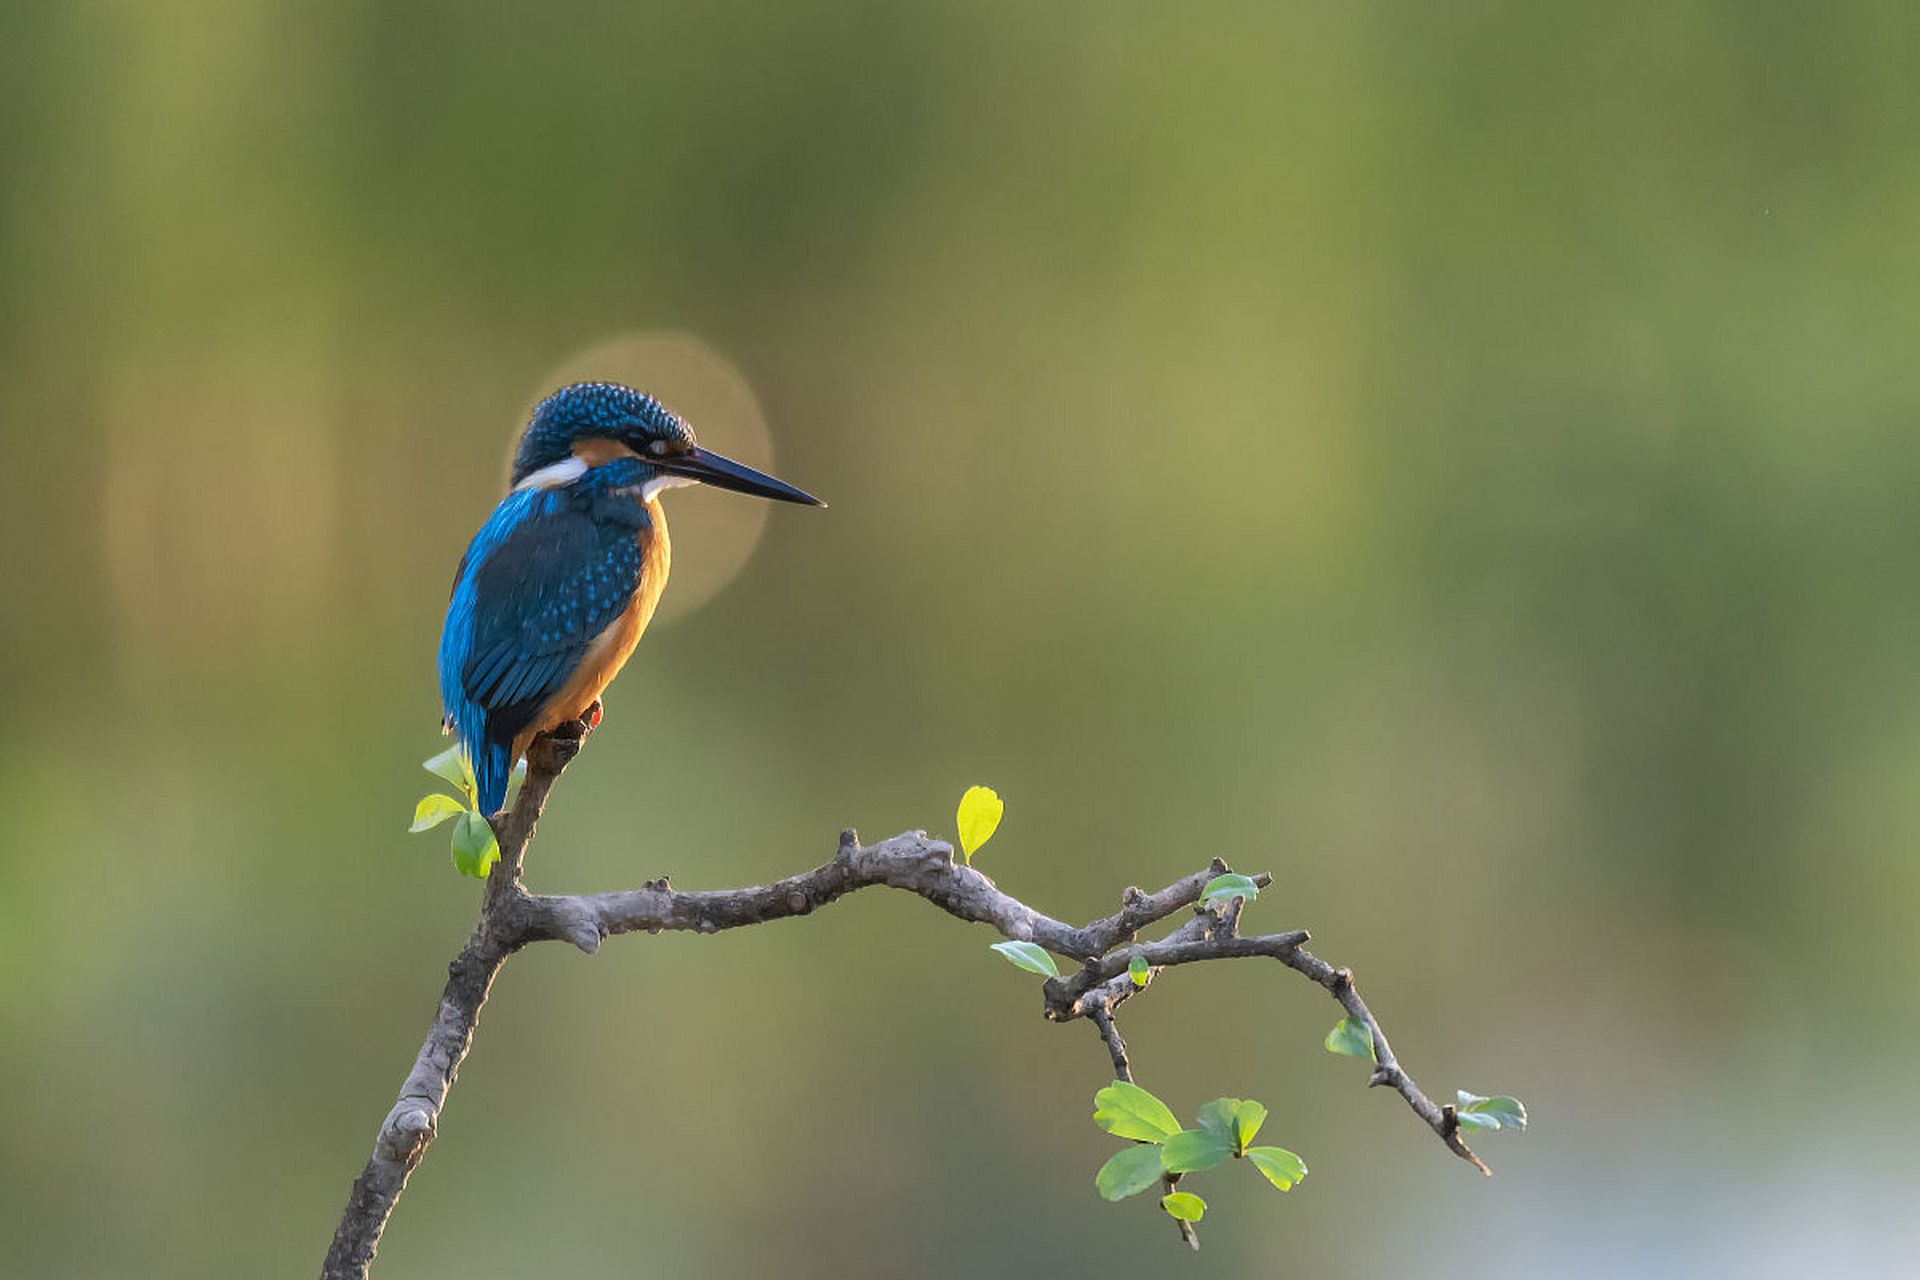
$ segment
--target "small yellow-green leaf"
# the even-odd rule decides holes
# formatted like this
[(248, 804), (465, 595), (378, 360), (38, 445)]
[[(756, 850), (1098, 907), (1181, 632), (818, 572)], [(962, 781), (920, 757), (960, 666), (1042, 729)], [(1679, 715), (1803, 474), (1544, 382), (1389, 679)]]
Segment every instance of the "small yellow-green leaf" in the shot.
[(1143, 955), (1135, 954), (1129, 961), (1128, 972), (1133, 985), (1137, 988), (1143, 988), (1148, 982), (1150, 966)]
[(463, 748), (458, 744), (423, 762), (423, 767), (432, 773), (456, 785), (467, 798), (467, 808), (477, 807), (477, 787), (470, 763)]
[(1259, 890), (1257, 882), (1251, 877), (1235, 873), (1227, 873), (1212, 878), (1203, 889), (1202, 896), (1203, 901), (1215, 901), (1241, 896), (1251, 902), (1258, 897)]
[(1166, 1139), (1161, 1149), (1163, 1163), (1167, 1172), (1184, 1173), (1201, 1171), (1218, 1165), (1234, 1153), (1231, 1140), (1205, 1128), (1182, 1131)]
[(1169, 1108), (1152, 1093), (1134, 1084), (1117, 1080), (1095, 1093), (1094, 1123), (1118, 1137), (1157, 1144), (1180, 1132), (1181, 1126)]
[(1248, 1148), (1244, 1157), (1257, 1168), (1275, 1186), (1284, 1192), (1307, 1175), (1307, 1168), (1297, 1155), (1286, 1149), (1270, 1146)]
[(991, 945), (991, 949), (999, 953), (1018, 968), (1044, 976), (1055, 978), (1060, 976), (1056, 961), (1042, 948), (1033, 942), (1009, 940)]
[(1096, 1189), (1104, 1199), (1114, 1202), (1135, 1194), (1160, 1181), (1163, 1171), (1158, 1148), (1149, 1142), (1132, 1145), (1117, 1153), (1104, 1163), (1096, 1175)]
[(497, 842), (492, 829), (485, 817), (476, 812), (469, 810), (463, 812), (455, 823), (451, 843), (451, 852), (454, 865), (462, 874), (485, 880), (499, 853)]
[(1174, 1192), (1163, 1196), (1161, 1203), (1166, 1212), (1176, 1219), (1187, 1222), (1199, 1222), (1203, 1217), (1207, 1206), (1205, 1201), (1196, 1195), (1186, 1192)]
[(468, 787), (472, 786), (473, 776), (462, 747), (457, 744), (423, 762), (423, 767), (429, 772), (459, 786)]
[(1004, 813), (1004, 803), (993, 789), (975, 784), (964, 793), (959, 804), (956, 817), (956, 828), (962, 849), (963, 861), (970, 865), (972, 855), (994, 835)]
[(417, 804), (409, 831), (415, 833), (428, 830), (467, 811), (466, 806), (453, 797), (438, 792), (422, 798)]
[(1517, 1099), (1507, 1095), (1484, 1097), (1460, 1089), (1457, 1093), (1458, 1101), (1456, 1116), (1460, 1124), (1472, 1129), (1491, 1131), (1502, 1129), (1527, 1130), (1528, 1118), (1524, 1105)]
[(1365, 1024), (1350, 1017), (1344, 1017), (1328, 1034), (1323, 1044), (1329, 1052), (1375, 1060), (1372, 1036), (1370, 1030)]
[(1220, 1098), (1206, 1104), (1198, 1112), (1199, 1127), (1215, 1133), (1228, 1141), (1236, 1153), (1245, 1151), (1266, 1119), (1267, 1109), (1257, 1101), (1226, 1098)]

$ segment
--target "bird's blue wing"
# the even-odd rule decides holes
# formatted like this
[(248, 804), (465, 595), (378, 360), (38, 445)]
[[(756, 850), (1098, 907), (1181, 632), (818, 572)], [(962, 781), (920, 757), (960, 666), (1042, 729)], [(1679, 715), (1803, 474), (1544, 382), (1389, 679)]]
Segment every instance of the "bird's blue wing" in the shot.
[(643, 559), (638, 535), (648, 517), (639, 502), (611, 508), (605, 499), (591, 503), (560, 489), (510, 493), (476, 535), (457, 576), (440, 649), (440, 676), (447, 717), (458, 730), (478, 773), (497, 773), (485, 756), (502, 753), (572, 676), (594, 641), (628, 606), (639, 583)]

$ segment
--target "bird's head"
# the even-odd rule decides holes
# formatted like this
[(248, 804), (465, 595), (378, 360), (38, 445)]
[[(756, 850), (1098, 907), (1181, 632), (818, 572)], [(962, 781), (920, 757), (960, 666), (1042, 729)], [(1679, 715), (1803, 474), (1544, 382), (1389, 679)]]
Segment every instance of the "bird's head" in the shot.
[(565, 386), (536, 405), (514, 458), (511, 482), (514, 487), (568, 482), (592, 467), (619, 460), (644, 464), (642, 487), (649, 497), (660, 489), (696, 482), (781, 501), (818, 506), (826, 505), (800, 489), (699, 446), (688, 423), (654, 398), (619, 384), (588, 382)]

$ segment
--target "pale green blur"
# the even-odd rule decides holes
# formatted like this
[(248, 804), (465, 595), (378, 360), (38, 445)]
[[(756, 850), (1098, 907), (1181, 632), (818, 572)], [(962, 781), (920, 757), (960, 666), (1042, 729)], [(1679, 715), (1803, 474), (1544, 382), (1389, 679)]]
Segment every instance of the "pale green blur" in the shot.
[[(1525, 1098), (1534, 1131), (1480, 1140), (1499, 1177), (1480, 1179), (1322, 1040), (1338, 1009), (1276, 965), (1177, 972), (1125, 1011), (1140, 1079), (1186, 1114), (1217, 1093), (1260, 1099), (1313, 1174), (1285, 1196), (1237, 1167), (1194, 1179), (1211, 1204), (1195, 1259), (1149, 1202), (1101, 1203), (1091, 1177), (1114, 1143), (1088, 1120), (1107, 1062), (1090, 1027), (1042, 1022), (1035, 980), (987, 951), (993, 936), (900, 895), (863, 894), (809, 920), (715, 938), (620, 938), (592, 959), (549, 945), (505, 971), (432, 1151), (397, 1212), (375, 1276), (1778, 1276), (1920, 1269), (1910, 1087), (1920, 1043), (1920, 663), (1920, 95), (1912, 5), (1071, 4), (617, 5), (11, 3), (0, 9), (0, 725), (0, 1274), (29, 1278), (310, 1275), (477, 902), (436, 836), (404, 834), (440, 716), (432, 658), (453, 564), (498, 491), (509, 435), (546, 374), (586, 347), (639, 329), (693, 334), (753, 387), (787, 478), (833, 506), (770, 510), (755, 557), (707, 606), (650, 634), (542, 827), (530, 874), (541, 889), (747, 884), (826, 859), (839, 829), (950, 831), (965, 786), (996, 786), (1007, 817), (976, 863), (1015, 894), (1078, 921), (1218, 856), (1276, 877), (1248, 922), (1311, 929), (1322, 955), (1350, 966), (1421, 1083)], [(748, 499), (676, 493), (670, 511)]]

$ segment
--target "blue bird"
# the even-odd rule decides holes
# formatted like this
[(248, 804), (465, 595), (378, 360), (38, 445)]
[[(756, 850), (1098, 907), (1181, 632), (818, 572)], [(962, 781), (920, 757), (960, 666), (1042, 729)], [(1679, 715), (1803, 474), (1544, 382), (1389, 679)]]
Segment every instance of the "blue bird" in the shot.
[(698, 446), (688, 424), (654, 398), (615, 383), (579, 383), (562, 388), (537, 405), (517, 447), (509, 491), (474, 537), (457, 570), (437, 659), (447, 732), (457, 732), (474, 770), (480, 813), (493, 814), (502, 807), (511, 770), (536, 736), (588, 713), (631, 654), (654, 611), (669, 573), (669, 538), (659, 496), (662, 490), (696, 482), (795, 504), (825, 505), (797, 488)]

